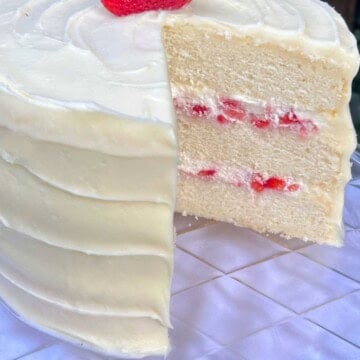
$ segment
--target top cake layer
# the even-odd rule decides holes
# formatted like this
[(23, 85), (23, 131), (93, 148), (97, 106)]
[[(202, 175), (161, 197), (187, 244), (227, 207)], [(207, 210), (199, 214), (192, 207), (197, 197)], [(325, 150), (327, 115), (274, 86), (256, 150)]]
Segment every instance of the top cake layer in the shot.
[[(173, 124), (172, 103), (170, 96), (165, 56), (161, 36), (161, 24), (179, 20), (195, 22), (216, 22), (219, 30), (231, 37), (231, 31), (258, 36), (260, 42), (270, 38), (290, 49), (300, 48), (311, 56), (319, 57), (324, 56), (348, 69), (350, 79), (358, 69), (358, 53), (355, 39), (340, 16), (326, 4), (317, 0), (255, 0), (193, 0), (190, 5), (177, 12), (151, 12), (120, 18), (113, 16), (104, 9), (98, 0), (16, 0), (10, 1), (0, 0), (0, 45), (2, 49), (0, 59), (0, 78), (1, 102), (7, 102), (7, 114), (2, 113), (1, 124), (52, 141), (69, 142), (73, 145), (97, 148), (102, 151), (111, 153), (121, 151), (113, 149), (119, 144), (101, 144), (101, 130), (98, 134), (97, 145), (93, 143), (94, 133), (86, 137), (86, 128), (77, 129), (83, 136), (72, 134), (73, 140), (61, 135), (58, 127), (63, 128), (67, 122), (59, 119), (49, 119), (45, 124), (43, 112), (33, 106), (56, 111), (72, 111), (76, 113), (99, 113), (131, 122), (135, 120), (148, 125), (154, 123)], [(154, 136), (154, 151), (162, 154), (167, 141), (173, 142), (172, 136), (158, 137), (151, 128), (145, 135)], [(30, 113), (33, 119), (31, 126), (23, 113)], [(135, 149), (143, 139), (139, 133), (138, 144), (132, 144)], [(37, 127), (37, 118), (43, 119)], [(13, 100), (4, 99), (9, 94)], [(32, 110), (23, 108), (31, 105)]]

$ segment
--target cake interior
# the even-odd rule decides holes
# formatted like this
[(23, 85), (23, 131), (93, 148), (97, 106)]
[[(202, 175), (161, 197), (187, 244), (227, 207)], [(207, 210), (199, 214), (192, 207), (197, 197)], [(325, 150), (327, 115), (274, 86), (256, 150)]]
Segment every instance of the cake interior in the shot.
[(354, 132), (348, 108), (352, 75), (340, 62), (329, 61), (326, 57), (315, 59), (302, 51), (289, 50), (279, 44), (259, 41), (256, 37), (239, 34), (228, 35), (214, 26), (178, 22), (164, 27), (163, 34), (169, 69), (169, 74), (177, 117), (180, 152), (177, 211), (249, 227), (260, 232), (270, 232), (333, 245), (341, 245), (342, 227), (341, 221), (344, 187), (350, 176), (348, 160), (355, 146)]

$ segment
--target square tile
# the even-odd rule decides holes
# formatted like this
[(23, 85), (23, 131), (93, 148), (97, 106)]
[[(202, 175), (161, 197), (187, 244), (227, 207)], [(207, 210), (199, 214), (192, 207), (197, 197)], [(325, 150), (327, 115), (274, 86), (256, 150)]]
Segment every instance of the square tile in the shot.
[(210, 354), (208, 354), (204, 356), (197, 359), (195, 360), (247, 360), (241, 356), (230, 349), (228, 347), (217, 352)]
[(340, 299), (324, 305), (311, 311), (305, 315), (307, 318), (327, 329), (337, 335), (360, 347), (360, 292), (356, 292)]
[(356, 230), (350, 230), (346, 231), (345, 236), (345, 242), (347, 246), (352, 247), (356, 249), (360, 250), (360, 229)]
[[(220, 349), (220, 345), (205, 335), (193, 329), (181, 321), (173, 318), (172, 322), (174, 329), (170, 331), (170, 337), (171, 341), (172, 349), (170, 353), (166, 358), (166, 360), (175, 360), (196, 359), (201, 356), (210, 352), (214, 352)], [(164, 360), (164, 357), (149, 357), (145, 360)]]
[(235, 278), (291, 309), (299, 313), (303, 312), (353, 291), (359, 287), (359, 284), (296, 253), (290, 253), (236, 272), (230, 275)]
[(211, 337), (216, 341), (224, 345), (231, 343), (235, 340), (248, 335), (287, 317), (293, 314), (281, 306), (266, 298), (244, 285), (229, 277), (224, 276), (178, 294), (172, 297), (172, 312), (174, 316), (180, 319), (192, 327)]
[(233, 226), (233, 225), (219, 223), (179, 236), (177, 243), (178, 246), (193, 254), (197, 257), (214, 266), (225, 273), (228, 273), (287, 251), (286, 249), (250, 230)]
[(321, 264), (325, 266), (335, 270), (357, 281), (360, 281), (360, 249), (353, 248), (352, 246), (345, 246), (341, 248), (338, 248), (327, 246), (314, 245), (303, 249), (298, 252)]
[(222, 273), (210, 266), (204, 263), (200, 260), (178, 248), (175, 251), (175, 265), (173, 281), (172, 286), (172, 293), (176, 293), (184, 290), (209, 280), (213, 279), (222, 275)]
[(247, 359), (256, 360), (272, 359), (291, 360), (360, 360), (360, 349), (359, 349), (335, 336), (318, 326), (302, 318), (294, 318), (288, 321), (269, 328), (239, 341), (231, 349)]
[(19, 360), (77, 360), (104, 360), (108, 358), (94, 353), (74, 346), (69, 344), (60, 342), (54, 345), (33, 353), (23, 357)]
[(177, 235), (192, 231), (199, 228), (206, 226), (208, 224), (212, 223), (213, 221), (207, 219), (195, 217), (196, 216), (185, 216), (179, 213), (175, 213), (174, 218), (174, 223), (176, 230)]
[(34, 329), (19, 320), (0, 302), (0, 360), (13, 360), (43, 347), (54, 341), (52, 337), (46, 335), (41, 332)]
[(13, 360), (42, 348), (55, 340), (25, 325), (21, 326), (12, 327), (5, 331), (0, 331), (0, 360)]
[(360, 191), (360, 179), (354, 180), (346, 186), (345, 195), (345, 202), (343, 216), (345, 225), (347, 230), (356, 230), (354, 229), (360, 230), (360, 209), (359, 205)]
[(7, 330), (11, 327), (16, 327), (20, 326), (21, 327), (26, 326), (11, 312), (13, 311), (4, 304), (0, 297), (0, 333), (1, 333)]

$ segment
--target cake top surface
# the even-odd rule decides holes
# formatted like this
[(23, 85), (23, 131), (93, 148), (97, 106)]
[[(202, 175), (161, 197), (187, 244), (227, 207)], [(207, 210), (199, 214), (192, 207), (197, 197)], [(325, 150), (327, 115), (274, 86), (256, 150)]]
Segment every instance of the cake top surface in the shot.
[(0, 0), (0, 46), (2, 50), (0, 56), (0, 89), (30, 103), (84, 111), (102, 111), (116, 114), (121, 117), (172, 123), (172, 109), (165, 58), (161, 37), (161, 25), (165, 22), (183, 20), (195, 22), (216, 23), (225, 35), (237, 31), (274, 37), (281, 43), (285, 38), (287, 45), (295, 40), (321, 55), (324, 49), (333, 48), (355, 74), (358, 66), (358, 53), (355, 39), (348, 29), (343, 19), (328, 5), (318, 0), (194, 0), (180, 11), (172, 12), (150, 12), (124, 17), (117, 17), (108, 12), (98, 0)]

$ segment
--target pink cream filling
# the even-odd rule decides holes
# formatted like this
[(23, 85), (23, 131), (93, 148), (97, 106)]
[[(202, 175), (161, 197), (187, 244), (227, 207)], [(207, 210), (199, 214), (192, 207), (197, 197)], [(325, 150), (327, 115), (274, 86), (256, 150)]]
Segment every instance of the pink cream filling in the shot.
[(184, 96), (178, 96), (174, 98), (174, 104), (177, 114), (197, 119), (203, 118), (207, 120), (215, 122), (223, 126), (228, 126), (239, 123), (249, 123), (254, 127), (261, 130), (282, 129), (295, 132), (302, 138), (318, 133), (318, 126), (311, 120), (302, 116), (292, 108), (285, 110), (268, 104), (264, 106), (260, 104), (254, 105), (243, 101), (228, 97), (217, 97), (217, 96), (198, 99), (195, 99)]
[(221, 170), (210, 168), (204, 168), (200, 170), (187, 169), (184, 167), (180, 166), (179, 171), (187, 176), (192, 176), (205, 181), (212, 181), (223, 182), (238, 187), (247, 187), (258, 194), (268, 190), (287, 193), (295, 193), (301, 190), (302, 186), (289, 177), (270, 176), (266, 176), (259, 173), (249, 172), (236, 178), (236, 176), (228, 177), (224, 176)]

